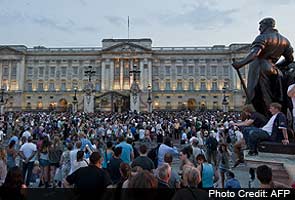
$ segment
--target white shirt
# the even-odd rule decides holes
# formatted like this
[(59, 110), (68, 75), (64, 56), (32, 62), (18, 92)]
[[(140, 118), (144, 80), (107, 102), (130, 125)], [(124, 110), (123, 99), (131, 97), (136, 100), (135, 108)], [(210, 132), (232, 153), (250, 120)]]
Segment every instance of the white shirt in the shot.
[(79, 150), (80, 149), (75, 149), (71, 151), (70, 152), (70, 165), (71, 163), (70, 173), (69, 174), (73, 173), (74, 169), (74, 163), (76, 162), (77, 158), (77, 153)]
[(271, 136), (273, 126), (274, 122), (275, 119), (278, 113), (274, 115), (273, 115), (264, 127), (260, 128), (265, 131)]
[(28, 131), (24, 131), (26, 132), (23, 132), (22, 137), (26, 137), (27, 140), (31, 135), (32, 134)]
[[(25, 157), (25, 158), (29, 158), (32, 154), (32, 153), (37, 151), (37, 146), (35, 144), (30, 142), (31, 143), (26, 143), (21, 146), (20, 151), (23, 152), (23, 153)], [(29, 162), (33, 162), (35, 160), (35, 156), (30, 160), (29, 161)]]
[(237, 141), (241, 141), (239, 140), (243, 139), (243, 135), (241, 131), (238, 130), (236, 131), (235, 132), (237, 140)]
[(187, 135), (184, 131), (182, 134), (182, 140), (186, 141), (187, 139)]
[[(294, 117), (295, 115), (295, 96), (292, 96), (291, 98), (293, 106), (293, 110), (292, 113)], [(293, 84), (289, 86), (287, 92), (287, 93), (294, 88), (295, 84)]]

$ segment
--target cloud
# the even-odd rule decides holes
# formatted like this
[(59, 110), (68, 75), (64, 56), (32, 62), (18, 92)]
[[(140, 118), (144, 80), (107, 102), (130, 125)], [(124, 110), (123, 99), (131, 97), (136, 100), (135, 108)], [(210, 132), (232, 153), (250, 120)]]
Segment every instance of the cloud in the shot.
[(105, 16), (105, 19), (111, 24), (115, 26), (122, 26), (127, 23), (127, 20), (123, 19), (122, 17), (112, 16)]
[(221, 10), (215, 9), (207, 5), (203, 4), (198, 4), (200, 5), (191, 5), (187, 11), (183, 13), (176, 13), (168, 14), (160, 16), (160, 21), (165, 24), (174, 26), (177, 25), (187, 25), (191, 26), (195, 29), (200, 30), (208, 30), (217, 29), (225, 26), (232, 23), (234, 21), (234, 17), (231, 15), (239, 10), (237, 9)]
[(0, 10), (0, 24), (3, 25), (7, 25), (19, 23), (24, 23), (26, 20), (26, 16), (24, 14), (17, 12), (9, 12), (2, 10)]
[(72, 27), (76, 25), (75, 24), (72, 20), (68, 20), (64, 22), (59, 22), (53, 19), (47, 17), (39, 16), (31, 19), (33, 23), (39, 24), (39, 25), (54, 29), (66, 32), (72, 32)]

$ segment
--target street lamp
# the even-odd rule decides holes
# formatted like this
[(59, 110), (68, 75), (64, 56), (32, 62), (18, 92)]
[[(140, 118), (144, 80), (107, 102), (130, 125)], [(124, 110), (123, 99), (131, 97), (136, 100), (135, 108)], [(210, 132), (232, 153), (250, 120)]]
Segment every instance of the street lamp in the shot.
[(72, 102), (74, 106), (74, 108), (73, 112), (76, 113), (78, 109), (78, 102), (76, 94), (77, 92), (77, 87), (75, 87), (74, 90), (75, 94), (74, 92), (73, 102)]
[(4, 113), (4, 105), (7, 103), (8, 99), (5, 99), (4, 101), (4, 92), (5, 90), (2, 86), (1, 91), (0, 105), (1, 107), (1, 115), (5, 114)]
[(88, 81), (91, 82), (91, 78), (94, 73), (95, 75), (95, 71), (92, 71), (92, 66), (88, 66), (88, 70), (85, 71), (85, 75), (88, 76)]
[(148, 112), (151, 113), (152, 111), (152, 103), (151, 94), (151, 90), (152, 88), (150, 84), (147, 86), (148, 92), (148, 97), (147, 101), (148, 105)]
[(228, 108), (228, 103), (226, 93), (227, 88), (225, 85), (222, 89), (223, 95), (222, 106), (223, 104), (223, 112), (228, 112), (227, 106)]

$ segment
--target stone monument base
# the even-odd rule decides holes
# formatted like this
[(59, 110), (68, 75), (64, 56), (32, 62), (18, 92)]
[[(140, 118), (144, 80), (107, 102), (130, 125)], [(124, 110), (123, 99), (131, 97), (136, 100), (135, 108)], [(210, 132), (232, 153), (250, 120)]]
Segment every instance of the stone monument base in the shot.
[(295, 182), (295, 155), (280, 154), (259, 152), (259, 156), (248, 156), (248, 151), (244, 151), (245, 156), (244, 158), (245, 162), (248, 167), (256, 169), (257, 167), (261, 165), (265, 165), (269, 166), (272, 170), (273, 176), (273, 181), (274, 181), (291, 186), (290, 185)]

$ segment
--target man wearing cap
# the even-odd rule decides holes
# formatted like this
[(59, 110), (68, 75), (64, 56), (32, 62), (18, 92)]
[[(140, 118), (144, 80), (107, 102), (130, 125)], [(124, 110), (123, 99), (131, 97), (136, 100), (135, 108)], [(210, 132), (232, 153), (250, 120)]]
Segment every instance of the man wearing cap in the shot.
[[(282, 78), (283, 76), (281, 70), (287, 67), (294, 60), (293, 55), (293, 50), (289, 41), (275, 29), (275, 20), (271, 18), (265, 18), (259, 22), (260, 26), (259, 27), (260, 35), (257, 36), (251, 46), (251, 50), (248, 56), (240, 61), (232, 62), (233, 67), (238, 69), (250, 63), (249, 67), (247, 91), (248, 95), (249, 95), (248, 104), (252, 103), (256, 111), (265, 115), (271, 116), (268, 110), (270, 103), (275, 102), (283, 103), (286, 98), (286, 94), (287, 88), (283, 88)], [(277, 63), (281, 56), (285, 57), (281, 61)]]

